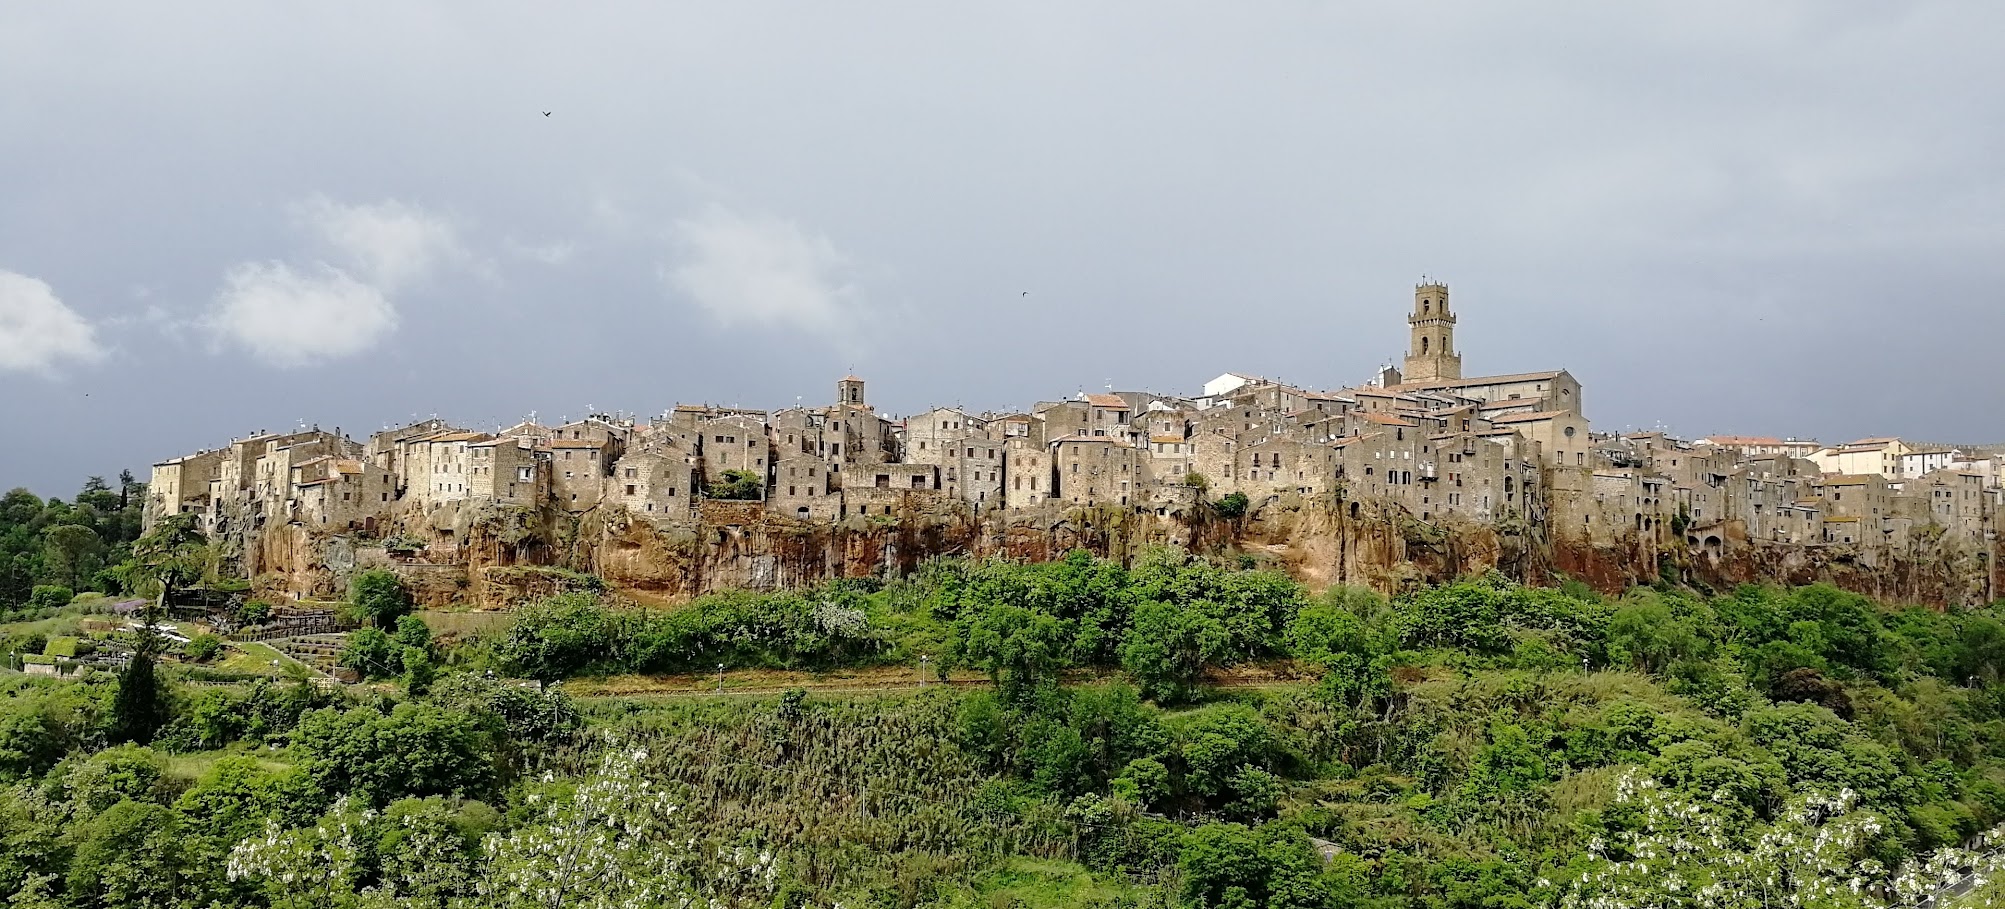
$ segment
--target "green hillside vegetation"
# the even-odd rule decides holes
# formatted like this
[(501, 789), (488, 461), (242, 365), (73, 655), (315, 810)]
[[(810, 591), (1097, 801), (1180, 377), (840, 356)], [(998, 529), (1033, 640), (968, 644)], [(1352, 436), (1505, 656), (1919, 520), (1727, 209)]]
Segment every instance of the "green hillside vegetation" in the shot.
[[(1154, 550), (1126, 566), (1077, 554), (1049, 564), (934, 562), (909, 579), (711, 596), (668, 611), (624, 608), (589, 589), (528, 605), (506, 627), (445, 643), (412, 616), (354, 634), (343, 658), (381, 682), (334, 691), (281, 679), (195, 687), (164, 662), (156, 675), (94, 673), (63, 680), (0, 674), (0, 894), (23, 906), (655, 906), (709, 899), (722, 906), (1132, 906), (1474, 909), (1478, 907), (1903, 906), (1989, 856), (1953, 851), (2005, 820), (1999, 674), (2005, 667), (2005, 618), (1992, 608), (1953, 612), (1885, 607), (1829, 587), (1747, 588), (1712, 597), (1666, 587), (1604, 599), (1577, 585), (1539, 590), (1484, 576), (1391, 599), (1346, 587), (1312, 594), (1283, 576)], [(979, 670), (994, 684), (834, 696), (567, 698), (562, 680), (620, 673), (709, 673), (726, 669), (844, 669), (876, 665)], [(121, 687), (158, 685), (158, 723), (121, 720)], [(1219, 680), (1257, 664), (1262, 685), (1220, 687)]]
[(0, 620), (24, 618), (47, 614), (68, 604), (80, 592), (122, 593), (131, 590), (135, 581), (130, 565), (132, 544), (139, 536), (146, 486), (127, 473), (120, 476), (116, 489), (98, 476), (88, 479), (73, 501), (43, 500), (22, 488), (0, 494)]

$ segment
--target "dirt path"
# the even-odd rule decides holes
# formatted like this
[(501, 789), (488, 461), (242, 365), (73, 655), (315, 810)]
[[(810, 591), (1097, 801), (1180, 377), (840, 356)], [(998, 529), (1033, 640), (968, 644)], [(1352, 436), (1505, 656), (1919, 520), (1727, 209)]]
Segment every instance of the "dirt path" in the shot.
[[(924, 677), (915, 667), (888, 666), (841, 670), (823, 673), (775, 670), (733, 670), (720, 674), (632, 675), (565, 681), (560, 688), (577, 699), (761, 696), (775, 695), (796, 688), (819, 693), (862, 694), (906, 692), (934, 687), (979, 688), (992, 684), (985, 674), (957, 670), (943, 681), (930, 669)], [(1208, 675), (1204, 684), (1222, 688), (1278, 688), (1300, 684), (1305, 680), (1286, 666), (1246, 666)], [(1123, 678), (1119, 673), (1069, 672), (1062, 677), (1065, 685), (1089, 684)]]

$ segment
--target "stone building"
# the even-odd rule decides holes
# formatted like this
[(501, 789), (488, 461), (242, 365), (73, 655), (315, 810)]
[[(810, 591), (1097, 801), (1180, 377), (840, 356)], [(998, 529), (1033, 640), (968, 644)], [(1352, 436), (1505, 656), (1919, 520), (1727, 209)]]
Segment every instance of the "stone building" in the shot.
[(830, 521), (842, 516), (842, 489), (838, 483), (839, 474), (818, 454), (781, 443), (775, 463), (774, 481), (768, 494), (767, 508), (770, 513), (803, 520)]
[(1876, 473), (1851, 475), (1825, 475), (1813, 483), (1823, 508), (1827, 542), (1854, 544), (1877, 544), (1891, 542), (1887, 532), (1897, 528), (1888, 522), (1893, 516), (1895, 505), (1891, 489), (1883, 476)]
[(771, 479), (769, 468), (773, 455), (766, 418), (762, 415), (735, 414), (702, 419), (697, 423), (704, 480), (708, 484), (722, 483), (729, 472), (738, 471), (754, 474), (763, 481)]
[(1003, 470), (1005, 507), (1011, 509), (1027, 509), (1040, 506), (1054, 496), (1056, 488), (1054, 463), (1046, 446), (1040, 441), (1027, 437), (1006, 438), (1002, 443), (1004, 456)]
[(845, 472), (845, 481), (837, 516), (858, 515), (894, 515), (901, 506), (913, 502), (937, 502), (944, 498), (941, 467), (930, 464), (909, 464), (878, 463), (865, 465), (855, 465)]
[(160, 517), (172, 514), (194, 514), (205, 517), (209, 509), (211, 484), (217, 477), (228, 449), (218, 449), (167, 460), (153, 465), (148, 488), (148, 505), (143, 512), (144, 529), (149, 530)]
[(959, 499), (978, 511), (1002, 506), (1003, 462), (1006, 450), (1002, 443), (983, 435), (963, 438), (957, 446), (942, 457), (944, 487), (949, 497)]
[(1457, 319), (1450, 310), (1447, 286), (1438, 282), (1424, 282), (1416, 287), (1413, 310), (1408, 319), (1410, 330), (1410, 344), (1405, 360), (1403, 374), (1405, 382), (1419, 384), (1459, 381), (1462, 377), (1462, 358), (1454, 349), (1454, 329)]
[(961, 455), (965, 447), (961, 443), (968, 439), (988, 439), (988, 422), (979, 417), (968, 415), (959, 408), (936, 408), (907, 418), (903, 438), (904, 461), (911, 463), (925, 463), (945, 466)]
[(549, 500), (552, 494), (550, 450), (545, 442), (540, 449), (534, 436), (513, 437), (505, 436), (472, 442), (467, 445), (467, 498), (477, 501), (516, 506), (533, 506)]
[(395, 488), (395, 477), (390, 471), (359, 458), (341, 458), (322, 456), (298, 463), (292, 467), (287, 512), (291, 521), (324, 529), (375, 532), (379, 515), (388, 510)]
[(694, 493), (699, 476), (695, 457), (665, 438), (633, 449), (614, 461), (609, 480), (609, 498), (632, 513), (662, 520), (690, 518), (697, 497)]
[[(274, 519), (341, 533), (378, 526), (402, 510), (427, 511), (465, 502), (584, 511), (607, 503), (663, 523), (726, 515), (739, 523), (763, 514), (818, 522), (891, 517), (919, 508), (934, 514), (1064, 506), (1126, 509), (1166, 517), (1235, 491), (1256, 502), (1321, 500), (1352, 512), (1542, 526), (1554, 535), (1640, 551), (1681, 544), (1718, 556), (1733, 546), (1846, 545), (1865, 550), (1943, 533), (1981, 542), (1992, 536), (2004, 495), (1997, 456), (1881, 437), (1826, 448), (1806, 439), (1722, 435), (1691, 442), (1661, 433), (1593, 434), (1583, 408), (1581, 384), (1565, 370), (1465, 377), (1446, 285), (1428, 280), (1416, 287), (1402, 371), (1387, 365), (1366, 385), (1326, 392), (1238, 372), (1221, 375), (1192, 398), (1110, 391), (1037, 404), (1030, 413), (935, 408), (900, 420), (875, 411), (858, 376), (837, 380), (833, 404), (765, 410), (680, 404), (643, 426), (603, 413), (548, 428), (530, 419), (488, 437), (432, 418), (374, 434), (361, 446), (337, 432), (257, 433), (228, 446), (154, 464), (145, 518), (197, 512), (210, 532), (254, 530)], [(706, 487), (731, 471), (747, 471), (761, 480), (760, 501), (706, 501)]]
[(609, 438), (555, 438), (547, 444), (550, 461), (552, 496), (558, 506), (569, 512), (578, 513), (592, 509), (603, 501), (614, 458), (615, 445)]
[(1540, 447), (1543, 459), (1549, 466), (1589, 468), (1588, 454), (1592, 446), (1586, 420), (1577, 413), (1559, 410), (1510, 414), (1491, 418), (1489, 422), (1498, 427), (1509, 428), (1521, 433)]
[(1810, 456), (1819, 466), (1821, 471), (1828, 474), (1858, 475), (1871, 473), (1890, 478), (1902, 476), (1903, 459), (1912, 449), (1907, 443), (1895, 437), (1877, 437), (1821, 449)]
[(1142, 479), (1138, 449), (1112, 438), (1093, 436), (1073, 436), (1057, 440), (1051, 444), (1051, 455), (1056, 471), (1055, 498), (1075, 506), (1116, 505), (1125, 506), (1133, 504)]

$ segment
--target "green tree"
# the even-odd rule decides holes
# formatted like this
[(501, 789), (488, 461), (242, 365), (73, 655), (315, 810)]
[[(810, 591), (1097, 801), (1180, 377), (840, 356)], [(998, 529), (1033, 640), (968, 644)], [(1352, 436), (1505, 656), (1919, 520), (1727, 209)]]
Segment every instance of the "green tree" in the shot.
[(207, 573), (212, 554), (206, 540), (197, 528), (193, 514), (176, 514), (162, 517), (148, 534), (133, 544), (134, 573), (141, 579), (158, 586), (158, 603), (164, 604), (173, 589), (191, 586), (201, 580)]
[(269, 618), (272, 608), (271, 603), (258, 599), (249, 599), (238, 609), (236, 618), (239, 624), (245, 626), (256, 626), (261, 625)]
[(324, 803), (324, 797), (307, 782), (305, 774), (295, 769), (267, 771), (254, 756), (232, 755), (221, 758), (174, 802), (174, 811), (182, 818), (183, 842), (192, 905), (203, 905), (209, 900), (232, 906), (248, 902), (255, 888), (232, 882), (225, 876), (232, 847), (259, 834), (272, 819), (284, 826), (307, 823)]
[(33, 588), (32, 593), (26, 605), (31, 609), (40, 610), (49, 610), (68, 605), (76, 597), (72, 588), (56, 585), (38, 585)]
[(295, 737), (308, 757), (305, 767), (321, 791), (331, 794), (351, 794), (373, 805), (411, 796), (449, 795), (480, 797), (496, 782), (495, 744), (490, 733), (472, 716), (425, 704), (407, 702), (398, 704), (387, 715), (365, 707), (343, 711), (328, 707), (305, 715), (300, 721)]
[(1230, 520), (1237, 520), (1246, 514), (1250, 505), (1250, 499), (1243, 493), (1234, 491), (1222, 497), (1212, 504), (1213, 509), (1218, 516)]
[(396, 620), (394, 638), (398, 645), (408, 648), (417, 648), (429, 651), (433, 643), (430, 628), (421, 618), (413, 615), (403, 615)]
[(147, 744), (170, 719), (169, 697), (164, 682), (156, 675), (154, 651), (159, 647), (157, 634), (143, 635), (139, 646), (119, 675), (116, 694), (112, 706), (114, 734), (119, 741)]
[(179, 820), (173, 812), (157, 804), (125, 800), (84, 822), (72, 835), (76, 844), (67, 875), (68, 896), (75, 905), (113, 907), (175, 905), (182, 878)]
[(104, 811), (121, 801), (161, 802), (165, 800), (165, 761), (151, 749), (135, 745), (125, 745), (103, 750), (79, 762), (64, 765), (70, 769), (60, 776), (59, 784), (76, 816), (87, 817)]
[(495, 651), (505, 667), (513, 674), (551, 683), (582, 672), (591, 666), (617, 662), (622, 654), (618, 623), (601, 605), (596, 596), (586, 592), (571, 592), (542, 599), (519, 609)]
[(104, 542), (95, 529), (79, 524), (63, 524), (44, 529), (43, 534), (45, 542), (43, 562), (49, 575), (72, 589), (82, 589), (101, 566), (101, 557), (105, 547)]
[(1189, 695), (1201, 678), (1206, 666), (1223, 661), (1230, 653), (1230, 637), (1221, 623), (1202, 610), (1151, 601), (1135, 609), (1132, 625), (1120, 647), (1123, 668), (1135, 679), (1144, 696), (1167, 703), (1181, 701)]
[(190, 661), (200, 663), (207, 662), (215, 657), (222, 650), (222, 639), (213, 633), (201, 633), (193, 636), (183, 648), (184, 656)]
[(746, 470), (726, 470), (720, 479), (708, 485), (706, 493), (710, 498), (728, 500), (757, 500), (763, 497), (765, 486), (764, 478), (758, 473)]
[(387, 678), (402, 672), (401, 656), (403, 649), (393, 638), (375, 627), (365, 627), (349, 634), (346, 642), (338, 657), (339, 665), (354, 670), (366, 678)]
[(413, 696), (424, 695), (438, 677), (438, 669), (432, 654), (428, 649), (417, 647), (403, 647), (400, 659), (403, 673), (403, 684), (406, 691)]
[(1702, 642), (1692, 625), (1652, 591), (1640, 591), (1621, 602), (1609, 620), (1606, 633), (1608, 656), (1611, 661), (1645, 672), (1662, 672), (1677, 661), (1700, 655)]
[(408, 614), (413, 608), (412, 597), (400, 578), (393, 572), (386, 569), (364, 569), (353, 576), (350, 583), (349, 600), (351, 619), (387, 630), (395, 628), (398, 619)]
[(1020, 607), (1003, 605), (980, 610), (959, 623), (955, 659), (959, 662), (987, 671), (1006, 701), (1022, 704), (1036, 691), (1054, 682), (1058, 672), (1065, 664), (1065, 654), (1072, 637), (1065, 622), (1050, 614)]

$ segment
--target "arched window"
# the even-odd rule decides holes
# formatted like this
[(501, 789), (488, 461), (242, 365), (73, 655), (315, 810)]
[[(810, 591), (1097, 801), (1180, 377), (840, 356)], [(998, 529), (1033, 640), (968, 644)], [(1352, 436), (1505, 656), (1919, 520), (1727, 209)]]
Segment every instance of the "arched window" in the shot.
[(1431, 313), (1431, 300), (1423, 301), (1423, 314), (1427, 314)]
[(1429, 353), (1430, 345), (1430, 339), (1426, 337), (1422, 337), (1420, 351), (1423, 356)]

